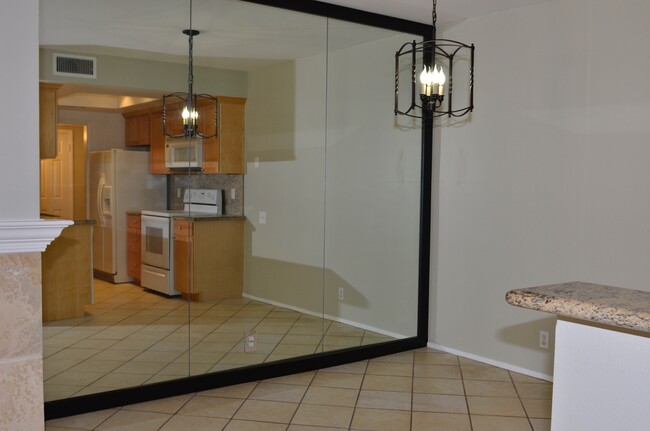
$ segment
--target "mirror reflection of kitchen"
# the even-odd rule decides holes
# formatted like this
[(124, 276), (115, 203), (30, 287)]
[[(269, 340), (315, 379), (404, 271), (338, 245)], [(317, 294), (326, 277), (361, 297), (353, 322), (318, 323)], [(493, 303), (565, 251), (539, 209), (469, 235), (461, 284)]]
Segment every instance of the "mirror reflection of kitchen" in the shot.
[[(142, 0), (143, 6), (124, 15), (108, 0), (78, 6), (78, 0), (50, 0), (41, 3), (41, 91), (55, 98), (41, 97), (41, 115), (54, 102), (56, 154), (41, 160), (41, 216), (75, 220), (43, 254), (43, 342), (45, 398), (50, 401), (413, 336), (416, 332), (420, 165), (420, 130), (397, 133), (392, 114), (392, 94), (385, 92), (384, 76), (369, 80), (365, 72), (372, 63), (392, 81), (394, 47), (413, 36), (232, 0), (194, 0), (195, 26), (202, 31), (194, 41), (195, 90), (218, 97), (218, 124), (214, 124), (215, 107), (199, 103), (199, 130), (219, 130), (218, 137), (186, 141), (163, 136), (161, 96), (187, 88), (187, 38), (180, 31), (187, 26), (187, 2)], [(179, 106), (170, 105), (166, 111), (166, 130), (173, 133), (184, 130)], [(362, 79), (372, 91), (360, 98), (348, 98)], [(164, 24), (156, 10), (169, 11)], [(263, 35), (264, 46), (251, 34)]]

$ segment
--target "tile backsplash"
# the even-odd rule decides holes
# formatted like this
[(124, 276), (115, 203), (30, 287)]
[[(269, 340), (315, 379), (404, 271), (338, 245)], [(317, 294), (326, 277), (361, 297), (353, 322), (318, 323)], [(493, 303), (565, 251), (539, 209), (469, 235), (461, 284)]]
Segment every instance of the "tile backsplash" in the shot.
[[(190, 175), (168, 175), (168, 186), (170, 209), (182, 209), (183, 205), (182, 198), (184, 190), (188, 188), (217, 189), (223, 190), (224, 208), (224, 214), (229, 215), (243, 215), (243, 207), (244, 175), (214, 174), (204, 174), (198, 173)], [(235, 199), (231, 199), (231, 189), (235, 189)], [(178, 191), (180, 188), (180, 198)]]

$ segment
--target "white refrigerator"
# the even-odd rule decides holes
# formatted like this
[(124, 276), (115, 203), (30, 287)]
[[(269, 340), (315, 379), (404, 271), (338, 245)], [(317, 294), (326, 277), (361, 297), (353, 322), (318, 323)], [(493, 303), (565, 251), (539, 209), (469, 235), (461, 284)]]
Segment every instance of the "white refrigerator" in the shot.
[(95, 276), (114, 283), (122, 283), (134, 281), (127, 273), (127, 211), (139, 211), (143, 209), (166, 209), (166, 175), (149, 175), (149, 152), (129, 151), (117, 149), (89, 153), (89, 178), (90, 182), (89, 197), (89, 218), (96, 221), (93, 240), (93, 263)]

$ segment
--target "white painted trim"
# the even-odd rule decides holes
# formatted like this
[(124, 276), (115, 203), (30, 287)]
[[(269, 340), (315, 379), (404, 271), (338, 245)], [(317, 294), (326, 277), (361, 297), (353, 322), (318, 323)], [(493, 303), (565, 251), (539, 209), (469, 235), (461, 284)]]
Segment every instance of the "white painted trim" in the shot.
[(445, 347), (432, 342), (428, 342), (427, 347), (445, 352), (491, 365), (521, 374), (551, 382), (553, 381), (553, 376), (537, 372), (520, 367), (511, 364), (498, 361), (451, 348)]
[(36, 219), (38, 220), (0, 220), (0, 254), (26, 253), (33, 252), (43, 252), (50, 243), (59, 236), (62, 230), (73, 223), (73, 221), (56, 219), (52, 220)]
[(392, 338), (399, 339), (410, 338), (407, 336), (395, 333), (356, 322), (327, 314), (320, 314), (307, 309), (302, 308), (274, 301), (244, 293), (243, 292), (242, 296), (249, 299), (288, 309), (318, 318), (323, 318), (355, 327), (366, 330), (378, 333)]

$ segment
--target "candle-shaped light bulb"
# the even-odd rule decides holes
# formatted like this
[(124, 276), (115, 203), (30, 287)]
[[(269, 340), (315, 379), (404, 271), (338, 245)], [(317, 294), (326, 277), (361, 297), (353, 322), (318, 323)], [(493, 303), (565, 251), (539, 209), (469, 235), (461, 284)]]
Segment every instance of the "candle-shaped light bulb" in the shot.
[(426, 95), (430, 95), (430, 75), (426, 66), (424, 66), (422, 71), (420, 75), (421, 89), (421, 94)]
[(182, 112), (182, 116), (183, 122), (184, 125), (188, 125), (189, 121), (190, 114), (188, 109), (187, 106), (185, 106)]
[(194, 122), (196, 122), (196, 121), (198, 117), (198, 110), (197, 112), (195, 108), (194, 110), (193, 108), (191, 117)]
[(438, 77), (438, 93), (439, 95), (443, 95), (444, 85), (446, 81), (446, 78), (442, 68), (439, 68)]

